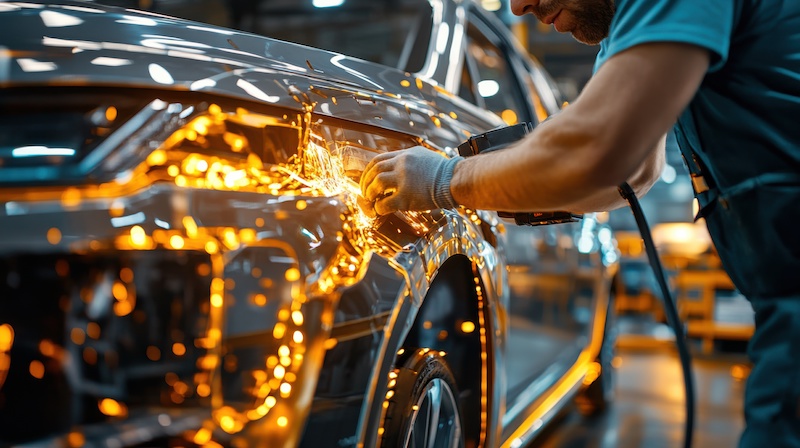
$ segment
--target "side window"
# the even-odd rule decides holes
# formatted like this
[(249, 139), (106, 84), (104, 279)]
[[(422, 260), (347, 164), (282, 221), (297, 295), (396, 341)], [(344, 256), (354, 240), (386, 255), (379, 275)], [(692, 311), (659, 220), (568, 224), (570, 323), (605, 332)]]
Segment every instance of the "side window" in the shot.
[(542, 122), (558, 110), (558, 106), (553, 106), (554, 102), (548, 102), (548, 98), (552, 97), (552, 93), (550, 96), (542, 95), (541, 85), (537, 83), (535, 74), (531, 71), (531, 76), (525, 79), (525, 81), (528, 86), (529, 91), (534, 110), (534, 114), (536, 115), (538, 122)]
[(500, 42), (499, 38), (491, 32), (489, 28), (481, 23), (471, 21), (468, 26), (466, 60), (464, 65), (474, 90), (466, 93), (464, 77), (462, 75), (462, 84), (459, 95), (463, 98), (498, 115), (509, 125), (514, 124), (528, 116), (524, 102), (525, 98), (511, 68), (510, 64), (503, 50), (496, 42)]
[(555, 83), (538, 61), (531, 57), (525, 59), (525, 68), (530, 72), (530, 80), (533, 86), (531, 90), (539, 98), (536, 102), (537, 116), (540, 116), (540, 121), (544, 119), (540, 115), (544, 113), (545, 118), (551, 114), (556, 113), (561, 107), (564, 101), (560, 92)]
[(459, 96), (469, 102), (482, 108), (484, 107), (483, 100), (479, 101), (475, 91), (475, 84), (471, 73), (475, 71), (474, 64), (471, 58), (467, 57), (464, 62), (465, 62), (462, 68), (459, 91)]

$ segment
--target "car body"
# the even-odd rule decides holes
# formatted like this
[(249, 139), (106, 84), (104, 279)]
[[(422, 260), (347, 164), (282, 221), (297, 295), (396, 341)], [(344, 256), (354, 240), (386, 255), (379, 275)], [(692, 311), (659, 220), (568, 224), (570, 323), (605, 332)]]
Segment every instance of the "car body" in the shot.
[(400, 213), (372, 219), (358, 205), (360, 173), (374, 155), (421, 144), (450, 157), (466, 137), (518, 121), (538, 122), (559, 109), (559, 99), (544, 71), (516, 45), (500, 23), (472, 2), (424, 0), (423, 21), (399, 69), (319, 49), (181, 19), (78, 1), (0, 2), (2, 40), (0, 68), (0, 310), (0, 442), (9, 443), (122, 446), (205, 445), (289, 447), (401, 446), (423, 437), (422, 446), (520, 446), (534, 437), (559, 409), (583, 389), (595, 394), (601, 378), (609, 379), (607, 312), (617, 253), (611, 232), (598, 215), (558, 226), (522, 227), (503, 223), (494, 211), (459, 209)]

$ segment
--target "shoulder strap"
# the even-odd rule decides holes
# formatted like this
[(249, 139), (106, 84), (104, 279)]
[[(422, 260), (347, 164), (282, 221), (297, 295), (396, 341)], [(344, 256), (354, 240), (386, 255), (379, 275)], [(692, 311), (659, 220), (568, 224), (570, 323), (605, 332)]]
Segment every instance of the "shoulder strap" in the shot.
[(702, 145), (695, 125), (694, 114), (690, 111), (691, 105), (681, 116), (674, 129), (680, 151), (691, 177), (693, 189), (699, 204), (699, 212), (695, 217), (695, 221), (706, 216), (711, 212), (717, 201), (718, 189), (712, 173), (702, 155)]

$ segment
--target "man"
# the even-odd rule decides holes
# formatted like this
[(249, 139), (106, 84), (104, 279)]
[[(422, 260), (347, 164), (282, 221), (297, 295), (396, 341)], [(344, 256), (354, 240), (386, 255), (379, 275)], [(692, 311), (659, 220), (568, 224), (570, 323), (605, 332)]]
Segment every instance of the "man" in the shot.
[(376, 213), (456, 207), (516, 211), (570, 210), (577, 211), (605, 210), (623, 205), (614, 187), (627, 180), (639, 193), (645, 192), (661, 173), (664, 155), (658, 142), (673, 127), (691, 172), (701, 211), (725, 267), (740, 291), (749, 297), (756, 314), (756, 330), (748, 350), (754, 364), (745, 393), (746, 428), (739, 446), (800, 446), (800, 202), (800, 0), (510, 0), (515, 15), (528, 13), (587, 44), (601, 44), (595, 74), (578, 98), (559, 115), (538, 126), (528, 137), (508, 149), (467, 159), (448, 159), (421, 146), (378, 156), (366, 167), (361, 184), (365, 200), (372, 203)]

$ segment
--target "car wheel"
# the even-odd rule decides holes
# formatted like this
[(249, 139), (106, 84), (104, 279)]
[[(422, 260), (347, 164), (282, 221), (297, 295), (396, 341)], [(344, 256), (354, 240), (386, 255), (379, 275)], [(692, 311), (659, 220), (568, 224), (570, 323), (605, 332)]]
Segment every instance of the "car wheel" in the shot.
[(416, 349), (391, 376), (388, 398), (381, 447), (386, 448), (412, 447), (417, 448), (463, 448), (465, 443), (461, 423), (462, 419), (457, 397), (457, 390), (453, 376), (444, 360), (437, 352), (424, 349)]
[(601, 348), (595, 363), (588, 373), (587, 378), (594, 376), (595, 378), (586, 388), (578, 398), (579, 409), (585, 415), (596, 415), (605, 411), (613, 402), (615, 393), (616, 373), (613, 363), (616, 352), (617, 329), (616, 322), (616, 314), (612, 303), (610, 303), (607, 310), (603, 340)]

